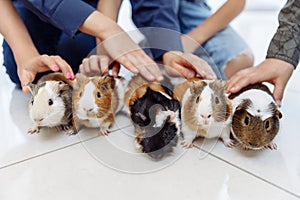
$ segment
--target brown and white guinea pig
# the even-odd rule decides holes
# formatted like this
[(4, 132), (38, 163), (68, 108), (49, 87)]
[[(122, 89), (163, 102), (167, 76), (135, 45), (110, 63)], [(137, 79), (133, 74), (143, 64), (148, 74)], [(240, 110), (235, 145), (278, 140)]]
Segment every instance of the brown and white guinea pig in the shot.
[(198, 78), (194, 78), (175, 86), (174, 95), (180, 100), (181, 104), (182, 134), (183, 132), (184, 140), (182, 143), (184, 147), (192, 147), (193, 140), (197, 137), (200, 136), (207, 138), (211, 138), (220, 137), (225, 145), (228, 147), (234, 146), (234, 141), (230, 139), (230, 127), (231, 121), (232, 105), (226, 94), (227, 86), (227, 82), (222, 80), (202, 80)]
[(29, 84), (29, 89), (32, 95), (29, 104), (29, 111), (30, 117), (34, 123), (34, 127), (27, 132), (30, 134), (39, 133), (41, 127), (58, 127), (66, 131), (70, 135), (75, 133), (72, 129), (72, 88), (67, 84), (62, 81), (44, 81), (40, 80), (37, 84)]
[(231, 131), (233, 136), (238, 142), (242, 144), (243, 148), (247, 150), (251, 149), (254, 150), (265, 148), (274, 149), (278, 148), (273, 142), (274, 139), (279, 132), (280, 124), (279, 120), (282, 116), (272, 94), (266, 85), (260, 84), (256, 84), (250, 85), (244, 88), (239, 92), (235, 94), (231, 94), (229, 97), (232, 102), (234, 107), (233, 114)]
[(84, 126), (94, 128), (99, 128), (99, 133), (106, 135), (109, 133), (109, 129), (114, 122), (115, 118), (115, 114), (120, 111), (123, 105), (123, 101), (125, 90), (125, 80), (122, 78), (115, 78), (109, 75), (101, 76), (88, 77), (80, 73), (76, 75), (74, 87), (73, 103), (74, 107), (74, 119), (76, 127)]
[[(180, 123), (180, 104), (177, 100), (173, 99), (173, 94), (170, 85), (157, 82), (148, 82), (140, 76), (136, 76), (131, 79), (128, 85), (125, 95), (125, 104), (135, 127), (135, 139), (138, 149), (147, 154), (154, 159), (160, 159), (173, 151), (173, 147), (177, 146), (179, 137), (181, 132)], [(165, 77), (165, 83), (168, 81)]]

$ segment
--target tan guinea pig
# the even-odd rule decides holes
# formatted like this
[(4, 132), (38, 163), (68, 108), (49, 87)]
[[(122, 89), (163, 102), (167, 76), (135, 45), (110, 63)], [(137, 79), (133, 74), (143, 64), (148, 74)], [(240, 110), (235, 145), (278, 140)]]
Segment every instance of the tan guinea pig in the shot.
[(233, 103), (234, 107), (231, 131), (235, 139), (242, 145), (244, 149), (249, 150), (249, 149), (256, 150), (264, 148), (277, 149), (276, 145), (273, 141), (279, 131), (280, 125), (279, 119), (283, 117), (269, 89), (264, 85), (259, 83), (259, 84), (250, 85), (244, 88), (239, 92), (235, 94), (231, 94), (229, 97)]
[(124, 94), (125, 90), (124, 79), (120, 78), (115, 78), (111, 76), (100, 76), (88, 77), (82, 74), (77, 74), (75, 79), (73, 100), (74, 110), (74, 122), (77, 128), (83, 125), (87, 127), (98, 128), (100, 133), (106, 135), (109, 133), (109, 129), (114, 122), (114, 116), (117, 112), (121, 110), (123, 103)]
[(181, 103), (182, 132), (185, 140), (181, 143), (186, 147), (192, 147), (193, 140), (197, 137), (202, 136), (200, 137), (211, 138), (220, 137), (225, 145), (229, 147), (234, 146), (234, 141), (230, 139), (230, 130), (232, 106), (226, 94), (227, 86), (227, 82), (222, 80), (203, 80), (194, 78), (176, 86), (174, 93)]

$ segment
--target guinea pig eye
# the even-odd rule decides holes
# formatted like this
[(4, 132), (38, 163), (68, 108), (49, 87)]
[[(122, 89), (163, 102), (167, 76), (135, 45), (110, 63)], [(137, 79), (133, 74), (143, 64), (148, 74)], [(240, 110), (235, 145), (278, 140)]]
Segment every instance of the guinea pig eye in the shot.
[(49, 106), (53, 105), (53, 100), (51, 99), (50, 98), (48, 102)]
[(80, 98), (82, 96), (82, 92), (80, 92), (79, 95)]
[(220, 102), (218, 97), (215, 97), (215, 103), (217, 104), (221, 103)]
[(249, 117), (247, 115), (244, 119), (244, 123), (247, 127), (249, 124)]
[(268, 119), (265, 123), (265, 129), (269, 130), (270, 127), (270, 123)]
[(196, 99), (196, 103), (199, 103), (200, 98), (199, 95)]
[(100, 98), (101, 96), (100, 92), (97, 92), (97, 98)]
[(31, 103), (33, 106), (34, 102), (34, 99), (32, 99)]

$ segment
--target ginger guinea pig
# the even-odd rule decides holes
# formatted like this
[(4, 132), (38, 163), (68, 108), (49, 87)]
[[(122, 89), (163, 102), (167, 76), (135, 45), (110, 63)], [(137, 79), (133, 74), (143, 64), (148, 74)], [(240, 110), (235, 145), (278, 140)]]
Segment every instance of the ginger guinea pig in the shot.
[(108, 75), (104, 76), (100, 76), (88, 77), (82, 74), (77, 74), (75, 79), (73, 100), (74, 108), (74, 119), (77, 128), (83, 125), (87, 127), (98, 128), (100, 133), (106, 135), (109, 133), (109, 129), (114, 122), (114, 115), (122, 108), (123, 104), (122, 105), (125, 88), (122, 78), (115, 78)]
[(227, 82), (222, 80), (202, 80), (197, 78), (193, 78), (176, 86), (173, 94), (181, 101), (181, 105), (182, 132), (184, 137), (183, 146), (188, 147), (192, 147), (193, 140), (197, 137), (202, 136), (200, 137), (211, 138), (220, 137), (225, 145), (229, 147), (234, 146), (234, 141), (230, 139), (230, 130), (232, 106), (226, 94), (227, 86)]
[(273, 142), (274, 138), (275, 138), (279, 131), (280, 125), (279, 119), (283, 117), (268, 87), (262, 84), (254, 84), (248, 86), (244, 88), (239, 92), (235, 94), (231, 94), (229, 97), (233, 103), (234, 108), (231, 131), (234, 138), (242, 145), (244, 149), (249, 150), (249, 149), (256, 150), (264, 148), (275, 149), (278, 147)]
[[(172, 97), (173, 95), (172, 91), (163, 83), (161, 84), (157, 82), (150, 83), (140, 76), (136, 76), (129, 82), (125, 96), (125, 103), (130, 116), (134, 124), (135, 130), (135, 139), (138, 149), (147, 154), (152, 158), (156, 159), (160, 159), (173, 151), (173, 147), (177, 146), (179, 135), (180, 137), (180, 103)], [(165, 83), (167, 80), (165, 77)]]
[(29, 88), (32, 95), (29, 105), (29, 111), (30, 117), (34, 123), (34, 127), (27, 132), (30, 134), (39, 133), (41, 127), (58, 127), (66, 131), (69, 135), (75, 132), (71, 129), (72, 125), (72, 88), (67, 84), (62, 81), (40, 81), (36, 84), (28, 84)]

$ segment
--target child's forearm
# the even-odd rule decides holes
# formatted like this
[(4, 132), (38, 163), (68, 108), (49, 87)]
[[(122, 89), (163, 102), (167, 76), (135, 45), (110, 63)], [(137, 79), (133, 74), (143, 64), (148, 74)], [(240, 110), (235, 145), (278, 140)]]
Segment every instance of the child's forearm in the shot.
[(243, 9), (245, 5), (246, 0), (227, 0), (227, 2), (211, 16), (201, 24), (193, 30), (187, 34), (201, 44), (203, 43), (215, 34), (224, 28), (237, 16), (238, 16)]
[(22, 20), (18, 14), (11, 1), (5, 1), (0, 1), (0, 32), (4, 37), (10, 46), (16, 59), (16, 60), (18, 64), (18, 60), (24, 58), (29, 57), (25, 55), (38, 55), (37, 49), (36, 49), (28, 32)]
[(118, 16), (120, 8), (122, 1), (123, 0), (100, 0), (98, 4), (98, 5), (97, 9), (106, 16), (110, 18), (116, 22), (117, 22), (118, 18)]

